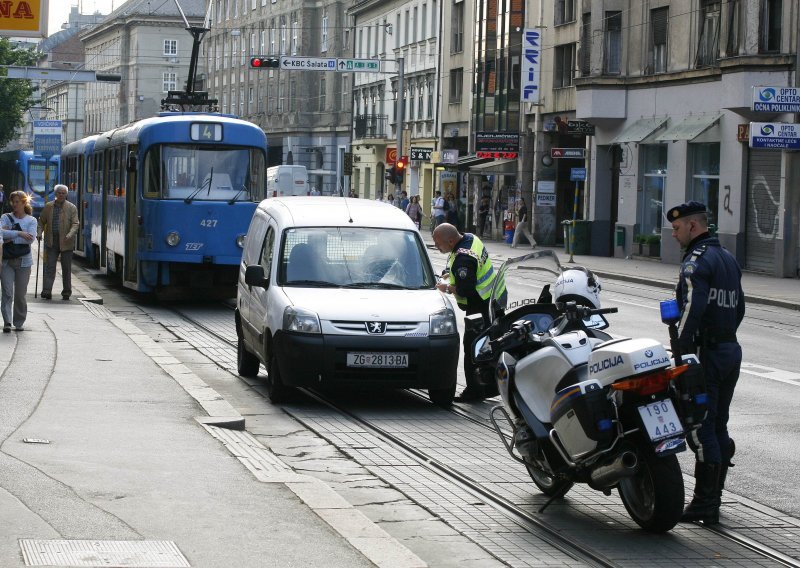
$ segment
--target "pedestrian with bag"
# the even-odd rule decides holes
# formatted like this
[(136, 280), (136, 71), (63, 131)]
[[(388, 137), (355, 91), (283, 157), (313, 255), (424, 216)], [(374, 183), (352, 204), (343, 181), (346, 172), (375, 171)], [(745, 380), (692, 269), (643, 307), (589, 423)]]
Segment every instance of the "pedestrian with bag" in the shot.
[(44, 257), (43, 286), (41, 297), (45, 299), (51, 299), (57, 264), (60, 256), (62, 277), (62, 300), (69, 300), (71, 295), (71, 265), (79, 224), (77, 207), (67, 200), (68, 188), (62, 184), (57, 184), (54, 188), (55, 200), (45, 204), (38, 221), (38, 239), (44, 237), (45, 253)]
[(22, 191), (14, 191), (9, 196), (11, 211), (0, 216), (0, 228), (2, 232), (3, 247), (2, 268), (0, 268), (0, 286), (1, 290), (0, 309), (3, 319), (3, 333), (10, 333), (12, 322), (16, 331), (23, 331), (27, 315), (26, 293), (33, 263), (31, 251), (31, 244), (36, 237), (37, 221), (31, 214), (32, 210), (28, 195)]
[(421, 223), (424, 216), (421, 205), (419, 203), (419, 195), (415, 195), (410, 198), (409, 203), (405, 210), (407, 214), (416, 225), (418, 229), (421, 229)]
[(708, 216), (705, 204), (693, 200), (672, 208), (666, 214), (672, 226), (672, 235), (680, 244), (684, 252), (676, 294), (681, 313), (678, 329), (681, 352), (697, 354), (704, 371), (708, 398), (708, 409), (706, 417), (700, 427), (686, 439), (695, 454), (695, 485), (693, 497), (680, 521), (718, 524), (722, 491), (735, 449), (734, 441), (730, 438), (727, 427), (730, 407), (739, 375), (742, 358), (742, 350), (735, 334), (745, 314), (745, 301), (741, 283), (741, 270), (734, 256), (720, 245), (719, 240), (708, 232)]

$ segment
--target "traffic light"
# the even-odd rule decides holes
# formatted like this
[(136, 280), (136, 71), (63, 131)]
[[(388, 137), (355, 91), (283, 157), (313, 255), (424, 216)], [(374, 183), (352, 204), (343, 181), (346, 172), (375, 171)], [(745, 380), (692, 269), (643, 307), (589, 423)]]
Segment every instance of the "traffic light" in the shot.
[(258, 57), (252, 57), (250, 60), (250, 64), (251, 68), (259, 69), (262, 68), (280, 68), (280, 57)]
[(396, 182), (396, 177), (395, 166), (390, 167), (385, 173), (385, 178), (388, 184), (395, 184)]
[(393, 168), (394, 172), (395, 184), (402, 185), (404, 177), (408, 162), (408, 158), (405, 156), (403, 156), (397, 160)]

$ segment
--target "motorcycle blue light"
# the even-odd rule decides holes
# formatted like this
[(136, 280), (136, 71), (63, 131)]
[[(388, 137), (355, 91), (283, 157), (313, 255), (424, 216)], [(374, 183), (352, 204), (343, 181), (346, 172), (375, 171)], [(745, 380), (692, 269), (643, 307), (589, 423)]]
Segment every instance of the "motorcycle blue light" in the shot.
[(696, 404), (702, 405), (706, 405), (708, 401), (708, 397), (707, 393), (699, 393), (695, 395), (694, 400)]
[(612, 426), (612, 420), (608, 419), (602, 419), (597, 422), (597, 425), (598, 431), (603, 432), (610, 430)]
[(672, 299), (670, 300), (665, 300), (660, 302), (660, 310), (662, 322), (666, 324), (676, 323), (680, 318), (680, 312), (678, 306), (677, 300)]

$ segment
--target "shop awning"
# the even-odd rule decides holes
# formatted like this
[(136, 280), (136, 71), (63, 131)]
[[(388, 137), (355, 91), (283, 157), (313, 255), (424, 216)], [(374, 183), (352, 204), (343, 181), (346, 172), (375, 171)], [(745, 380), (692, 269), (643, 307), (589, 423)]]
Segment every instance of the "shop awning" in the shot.
[(490, 161), (490, 158), (479, 158), (474, 155), (466, 156), (458, 158), (457, 164), (441, 164), (445, 166), (455, 167), (459, 170), (465, 171), (476, 165), (482, 164)]
[(627, 128), (613, 139), (610, 144), (620, 144), (633, 142), (637, 144), (665, 125), (669, 117), (658, 117), (656, 118), (641, 118)]
[(517, 172), (517, 159), (497, 159), (489, 162), (476, 165), (470, 167), (469, 171), (473, 173), (482, 174), (496, 174), (515, 175)]
[(656, 141), (662, 142), (684, 140), (690, 141), (694, 139), (718, 122), (720, 118), (720, 114), (712, 115), (698, 115), (688, 116), (682, 121), (670, 126), (667, 130), (656, 137)]

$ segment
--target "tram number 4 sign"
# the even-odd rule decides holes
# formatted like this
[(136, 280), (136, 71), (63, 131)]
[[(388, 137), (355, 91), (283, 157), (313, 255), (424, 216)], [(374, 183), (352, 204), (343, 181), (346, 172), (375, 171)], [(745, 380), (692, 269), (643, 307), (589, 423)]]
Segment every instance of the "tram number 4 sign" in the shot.
[(551, 148), (551, 158), (562, 158), (585, 159), (585, 148)]

